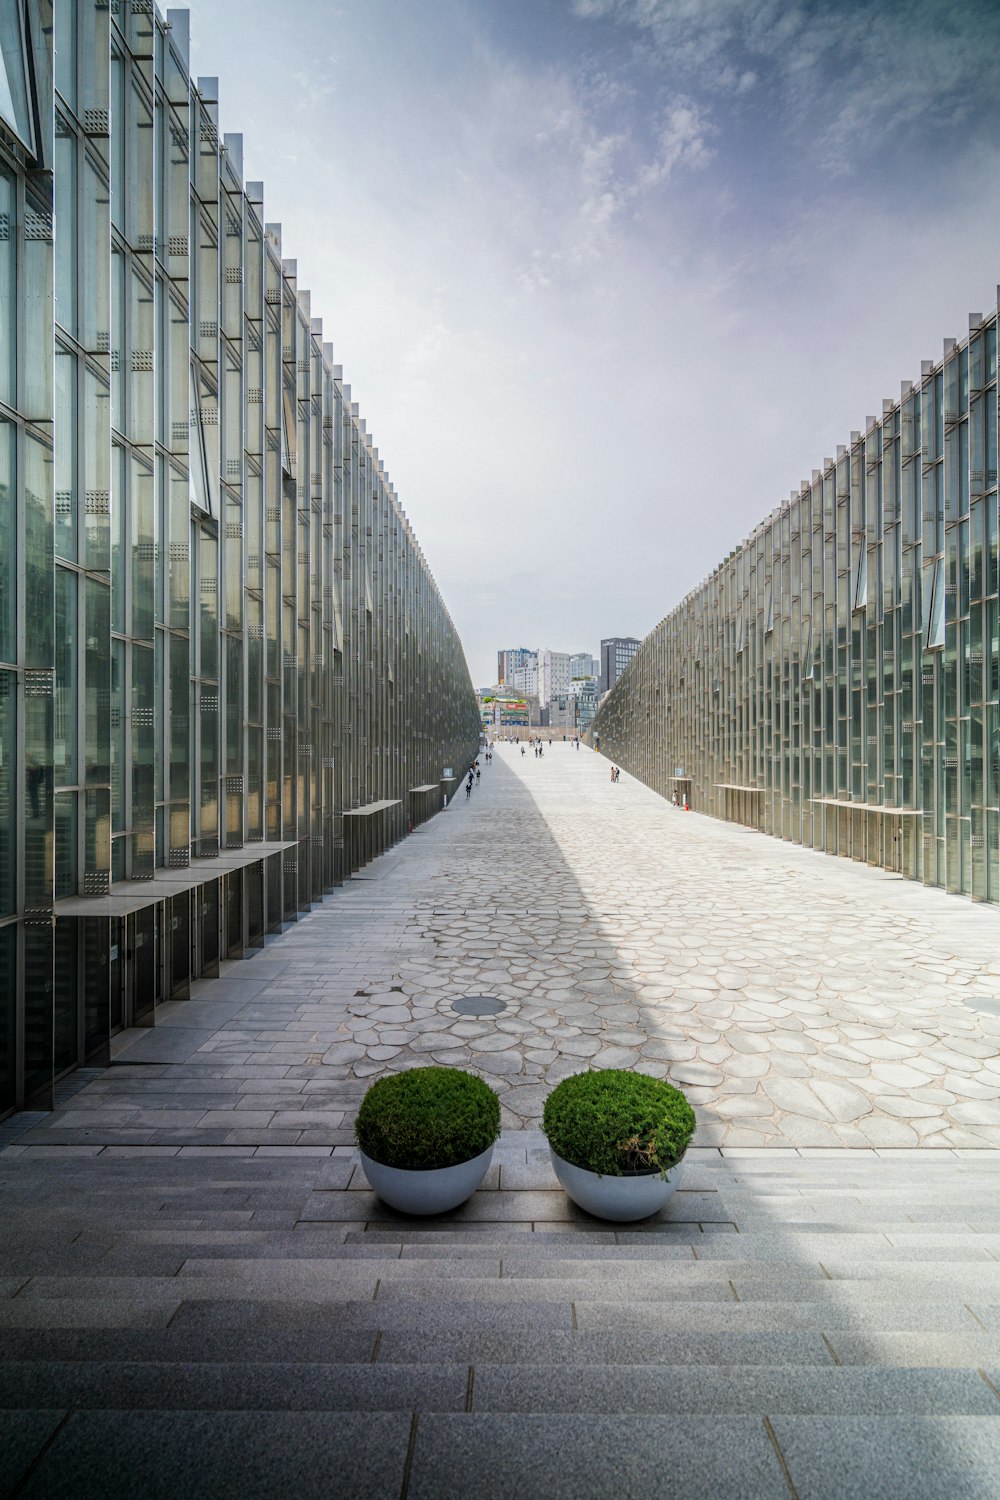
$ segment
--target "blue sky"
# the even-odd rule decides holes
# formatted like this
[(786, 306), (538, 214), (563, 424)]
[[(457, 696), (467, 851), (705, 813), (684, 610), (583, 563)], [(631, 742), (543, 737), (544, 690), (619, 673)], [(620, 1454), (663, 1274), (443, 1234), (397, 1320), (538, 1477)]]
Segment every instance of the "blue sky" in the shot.
[(603, 635), (645, 633), (774, 507), (953, 336), (994, 305), (1000, 268), (1000, 7), (994, 3), (788, 4), (767, 0), (372, 0), (350, 7), (310, 0), (192, 0), (192, 71), (220, 77), (222, 129), (243, 132), (246, 177), (264, 179), (266, 217), (283, 223), (283, 249), (297, 264), (461, 632), (476, 684), (492, 681), (498, 645), (594, 651)]

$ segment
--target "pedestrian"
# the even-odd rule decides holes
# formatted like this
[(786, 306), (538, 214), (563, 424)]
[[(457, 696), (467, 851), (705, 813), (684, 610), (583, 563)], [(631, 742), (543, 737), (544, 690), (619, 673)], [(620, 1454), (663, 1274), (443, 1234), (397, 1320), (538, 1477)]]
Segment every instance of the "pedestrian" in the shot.
[(472, 786), (473, 784), (471, 774), (466, 784), (466, 788), (467, 800), (471, 797)]
[(478, 785), (480, 781), (481, 772), (479, 767), (477, 763), (476, 770), (476, 784)]
[(614, 783), (616, 779), (615, 774), (615, 768), (612, 764), (610, 771), (610, 778), (612, 783)]
[(620, 778), (621, 770), (616, 765), (615, 770), (615, 783), (619, 782)]
[(525, 747), (521, 742), (520, 751), (522, 758), (524, 757), (526, 752)]

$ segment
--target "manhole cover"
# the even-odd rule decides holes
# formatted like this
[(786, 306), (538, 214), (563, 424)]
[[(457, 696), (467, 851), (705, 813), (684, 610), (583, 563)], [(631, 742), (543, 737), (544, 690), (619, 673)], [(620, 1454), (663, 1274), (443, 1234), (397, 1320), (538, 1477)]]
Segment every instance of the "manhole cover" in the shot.
[(496, 1015), (504, 1011), (507, 1007), (505, 1002), (496, 998), (478, 996), (474, 997), (466, 997), (453, 1001), (451, 1008), (457, 1013), (468, 1016), (489, 1016)]

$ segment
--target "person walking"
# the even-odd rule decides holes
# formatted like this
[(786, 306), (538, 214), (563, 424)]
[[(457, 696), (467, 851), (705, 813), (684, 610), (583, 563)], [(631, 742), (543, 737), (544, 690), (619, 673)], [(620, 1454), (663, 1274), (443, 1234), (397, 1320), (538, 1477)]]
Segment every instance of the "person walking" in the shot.
[(520, 746), (520, 751), (522, 758), (524, 757), (526, 752), (525, 747), (522, 742)]
[(471, 794), (473, 783), (471, 772), (466, 784), (466, 789), (467, 801), (471, 796)]
[(476, 784), (478, 785), (480, 782), (481, 772), (479, 767), (477, 763), (476, 770)]

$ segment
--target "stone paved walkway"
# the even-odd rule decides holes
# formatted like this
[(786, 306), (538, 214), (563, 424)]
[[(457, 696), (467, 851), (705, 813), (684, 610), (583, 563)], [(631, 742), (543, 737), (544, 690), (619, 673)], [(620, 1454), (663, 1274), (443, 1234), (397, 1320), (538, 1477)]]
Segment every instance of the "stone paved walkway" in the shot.
[[(382, 1072), (435, 1061), (472, 1067), (499, 1089), (507, 1128), (537, 1126), (547, 1089), (586, 1065), (632, 1067), (683, 1086), (699, 1113), (698, 1145), (813, 1147), (977, 1147), (1000, 1144), (1000, 928), (997, 912), (887, 874), (673, 808), (628, 776), (612, 786), (606, 760), (557, 743), (539, 759), (502, 746), (468, 803), (464, 796), (250, 960), (225, 966), (222, 979), (198, 983), (192, 1001), (159, 1007), (156, 1027), (118, 1038), (115, 1063), (53, 1114), (15, 1124), (14, 1146), (211, 1146), (330, 1148), (352, 1142), (353, 1107), (368, 1079)], [(453, 1000), (479, 994), (505, 1001), (501, 1015), (479, 1019), (455, 1014)]]
[[(686, 1500), (993, 1500), (1000, 1463), (1000, 975), (997, 912), (671, 808), (629, 778), (612, 787), (604, 760), (554, 746), (541, 762), (504, 750), (476, 789), (255, 956), (159, 1012), (157, 1028), (120, 1036), (113, 1066), (70, 1076), (51, 1116), (18, 1116), (0, 1129), (0, 1494), (18, 1500), (328, 1500), (596, 1500), (683, 1495)], [(576, 1210), (557, 1188), (537, 1121), (546, 1087), (591, 1061), (634, 1066), (681, 1083), (698, 1104), (699, 1136), (668, 1209), (639, 1225), (607, 1226)], [(482, 1190), (452, 1215), (407, 1221), (374, 1198), (353, 1148), (352, 1116), (371, 1076), (434, 1059), (478, 1068), (502, 1094), (506, 1127)], [(480, 993), (508, 1002), (496, 1020), (461, 1019), (452, 1000)]]

